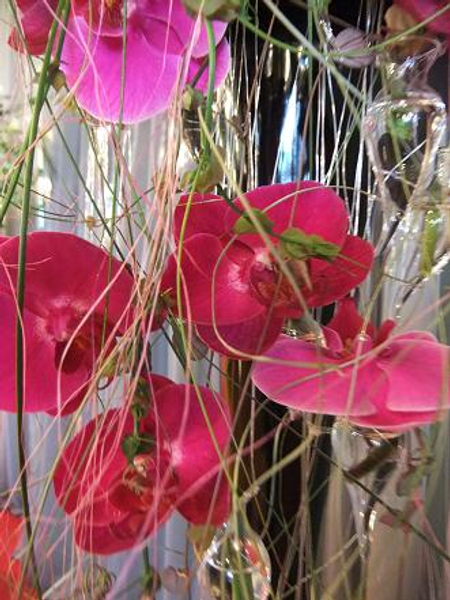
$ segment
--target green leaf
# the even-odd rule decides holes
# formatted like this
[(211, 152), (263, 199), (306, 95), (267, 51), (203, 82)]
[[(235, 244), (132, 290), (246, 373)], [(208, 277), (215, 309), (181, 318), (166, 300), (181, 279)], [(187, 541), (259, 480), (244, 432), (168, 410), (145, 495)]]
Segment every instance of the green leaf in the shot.
[(201, 14), (203, 17), (214, 20), (215, 19), (229, 22), (237, 17), (241, 11), (244, 3), (243, 0), (183, 0), (183, 3), (188, 12), (194, 16)]
[[(234, 226), (234, 232), (239, 235), (247, 234), (252, 233), (259, 233), (257, 228), (250, 219), (249, 214), (242, 214), (236, 222)], [(251, 212), (253, 218), (265, 232), (269, 233), (272, 231), (274, 224), (268, 217), (265, 213), (258, 209), (252, 209)]]
[(314, 234), (310, 235), (297, 228), (288, 228), (283, 232), (281, 242), (282, 249), (287, 256), (299, 260), (303, 260), (309, 258), (320, 258), (326, 260), (333, 260), (339, 253), (340, 247), (325, 240), (320, 236)]
[(324, 259), (334, 259), (339, 254), (340, 248), (335, 244), (328, 242), (319, 236), (315, 235), (311, 235), (310, 238), (312, 245), (313, 254)]
[(424, 228), (421, 239), (421, 246), (420, 269), (421, 275), (425, 277), (429, 276), (434, 265), (436, 249), (441, 232), (442, 222), (440, 212), (438, 209), (431, 209), (426, 211), (424, 218)]

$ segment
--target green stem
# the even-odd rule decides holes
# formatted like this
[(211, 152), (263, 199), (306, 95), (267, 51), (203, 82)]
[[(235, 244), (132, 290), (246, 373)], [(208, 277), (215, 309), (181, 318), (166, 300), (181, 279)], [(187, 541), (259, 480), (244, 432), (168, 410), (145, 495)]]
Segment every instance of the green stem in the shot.
[[(33, 530), (31, 521), (27, 482), (26, 455), (23, 440), (24, 386), (24, 338), (23, 321), (25, 298), (26, 263), (27, 251), (27, 239), (31, 200), (31, 193), (33, 174), (35, 150), (34, 145), (37, 140), (40, 116), (50, 85), (48, 81), (48, 71), (52, 58), (52, 51), (59, 25), (59, 20), (55, 19), (50, 30), (39, 80), (34, 111), (31, 120), (28, 138), (28, 143), (31, 147), (26, 157), (20, 235), (17, 283), (17, 302), (18, 312), (16, 326), (16, 396), (17, 418), (17, 438), (23, 511), (30, 548), (29, 558), (32, 567), (34, 583), (39, 599), (43, 598), (32, 540)], [(57, 14), (67, 17), (70, 6), (68, 0), (59, 0)], [(21, 581), (18, 595), (20, 596), (23, 581)], [(28, 565), (24, 564), (24, 573)]]
[(297, 54), (302, 50), (301, 46), (296, 46), (282, 41), (268, 34), (254, 25), (244, 14), (240, 14), (238, 19), (243, 26), (262, 39), (268, 43), (272, 44), (273, 46), (292, 53)]
[[(211, 20), (206, 20), (206, 28), (208, 39), (208, 60), (209, 66), (207, 95), (205, 113), (205, 121), (208, 131), (212, 132), (213, 126), (213, 109), (214, 93), (216, 73), (216, 47), (215, 36), (213, 26)], [(207, 157), (210, 153), (210, 146), (206, 137), (202, 132), (202, 148)]]
[(145, 546), (142, 551), (142, 556), (144, 567), (144, 587), (145, 587), (144, 591), (147, 592), (153, 593), (155, 589), (155, 572), (151, 564), (150, 559), (149, 551), (147, 546)]

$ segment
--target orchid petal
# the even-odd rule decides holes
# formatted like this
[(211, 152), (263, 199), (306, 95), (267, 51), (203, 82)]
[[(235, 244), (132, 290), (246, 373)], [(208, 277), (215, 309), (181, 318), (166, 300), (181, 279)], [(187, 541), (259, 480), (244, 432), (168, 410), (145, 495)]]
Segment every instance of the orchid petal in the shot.
[[(434, 16), (438, 11), (444, 7), (446, 3), (442, 0), (395, 0), (395, 3), (413, 16), (417, 21), (421, 22)], [(450, 9), (427, 23), (427, 28), (437, 33), (450, 34)]]
[[(178, 307), (178, 314), (198, 324), (211, 325), (226, 325), (237, 324), (260, 315), (266, 310), (250, 292), (248, 270), (254, 253), (243, 244), (235, 244), (226, 251), (217, 237), (206, 234), (198, 234), (186, 240), (183, 245), (181, 261), (183, 307)], [(170, 258), (163, 278), (162, 291), (169, 293), (172, 299), (176, 300), (177, 270), (177, 257), (175, 253)]]
[[(132, 277), (124, 266), (95, 245), (72, 234), (55, 232), (35, 232), (28, 235), (26, 273), (27, 291), (25, 300), (27, 309), (40, 316), (48, 315), (52, 309), (60, 311), (64, 308), (80, 316), (85, 316), (88, 310), (116, 324), (126, 325), (125, 319), (130, 313), (130, 305), (134, 282)], [(0, 291), (11, 294), (15, 293), (17, 282), (19, 248), (20, 238), (14, 236), (0, 246)]]
[[(206, 29), (200, 18), (193, 18), (188, 13), (180, 0), (152, 0), (144, 4), (135, 11), (137, 17), (142, 20), (147, 15), (154, 20), (158, 19), (178, 35), (183, 42), (183, 50), (189, 50), (193, 42), (192, 53), (192, 57), (200, 57), (208, 54), (209, 44)], [(216, 44), (223, 38), (227, 27), (226, 23), (215, 21), (213, 27)], [(164, 44), (161, 43), (159, 47), (164, 48)], [(149, 36), (153, 35), (150, 29)]]
[(358, 312), (354, 298), (347, 297), (340, 301), (336, 309), (332, 319), (327, 326), (331, 329), (338, 333), (342, 341), (352, 340), (360, 334), (364, 327), (364, 325), (367, 325), (367, 333), (372, 337), (374, 334), (374, 329), (372, 325), (366, 322)]
[[(67, 373), (60, 369), (60, 365), (55, 364), (55, 346), (48, 337), (43, 320), (33, 315), (28, 310), (23, 313), (24, 335), (24, 412), (33, 412), (57, 410), (59, 404), (63, 408), (70, 404), (73, 409), (78, 407), (86, 391), (86, 387), (90, 377), (90, 372), (86, 364), (81, 364), (75, 372)], [(0, 344), (0, 409), (10, 412), (17, 412), (15, 369), (16, 360), (15, 355), (17, 310), (12, 298), (5, 294), (0, 294), (0, 329), (2, 333), (2, 338)]]
[[(344, 202), (335, 193), (332, 189), (317, 182), (309, 181), (302, 181), (293, 183), (269, 185), (260, 187), (245, 194), (245, 198), (252, 208), (263, 211), (274, 224), (273, 231), (280, 236), (286, 229), (293, 227), (300, 229), (308, 235), (317, 235), (329, 242), (341, 247), (344, 243), (346, 236), (348, 224), (348, 217)], [(257, 235), (246, 235), (241, 238), (255, 249), (259, 247), (266, 248), (265, 242)], [(229, 209), (228, 217), (228, 223), (231, 228), (238, 218), (237, 214)], [(238, 198), (235, 203), (241, 210), (244, 208), (243, 204)]]
[[(216, 49), (215, 89), (223, 84), (230, 70), (231, 64), (231, 49), (229, 44), (225, 39), (220, 42)], [(205, 59), (200, 57), (198, 58), (192, 58), (189, 64), (187, 79), (188, 84), (197, 76), (199, 69), (203, 67)], [(206, 67), (196, 83), (196, 89), (206, 93), (208, 87), (209, 73), (209, 67)]]
[(270, 361), (257, 363), (253, 369), (252, 380), (259, 389), (272, 400), (300, 411), (336, 415), (371, 415), (376, 411), (371, 401), (375, 395), (385, 396), (387, 383), (383, 374), (372, 361), (361, 361), (360, 366), (342, 366), (342, 361), (335, 357), (329, 350), (321, 348), (315, 344), (282, 336), (263, 357)]
[(93, 116), (103, 121), (134, 123), (150, 117), (167, 108), (171, 102), (176, 84), (180, 73), (181, 55), (163, 54), (150, 45), (142, 30), (137, 27), (128, 27), (126, 43), (126, 62), (125, 73), (122, 73), (123, 57), (123, 39), (99, 36), (89, 30), (83, 19), (73, 18), (69, 23), (62, 56), (61, 67), (66, 76), (68, 85), (73, 91), (79, 104)]
[(378, 356), (377, 364), (385, 373), (389, 382), (389, 395), (387, 399), (387, 405), (390, 410), (406, 413), (411, 413), (429, 411), (437, 411), (450, 408), (450, 348), (435, 341), (431, 342), (420, 339), (400, 339), (393, 337), (385, 351)]
[(181, 384), (166, 387), (155, 394), (155, 408), (157, 421), (161, 423), (161, 434), (172, 448), (173, 458), (172, 466), (179, 486), (179, 502), (176, 507), (187, 518), (196, 524), (210, 522), (216, 525), (223, 523), (227, 518), (229, 510), (229, 493), (226, 485), (218, 481), (221, 471), (221, 459), (217, 452), (225, 453), (231, 437), (230, 413), (227, 404), (220, 396), (205, 388), (198, 388), (197, 393), (194, 387)]
[(369, 243), (356, 236), (348, 236), (339, 256), (327, 265), (327, 269), (320, 269), (319, 273), (312, 268), (311, 272), (312, 288), (311, 292), (305, 295), (305, 299), (308, 305), (313, 307), (326, 305), (346, 296), (349, 292), (361, 283), (367, 276), (373, 261), (373, 248)]
[(268, 311), (259, 315), (252, 319), (233, 325), (217, 326), (218, 336), (213, 326), (197, 325), (197, 331), (202, 340), (212, 349), (221, 354), (227, 356), (234, 358), (248, 359), (250, 355), (257, 355), (266, 352), (275, 342), (281, 332), (284, 320), (270, 316)]
[(0, 510), (0, 563), (3, 568), (5, 560), (9, 561), (19, 545), (22, 538), (24, 521), (23, 517), (15, 515), (7, 510)]
[(174, 237), (177, 244), (179, 243), (181, 232), (185, 218), (187, 209), (189, 207), (188, 215), (186, 221), (184, 235), (184, 239), (187, 239), (198, 233), (203, 233), (213, 235), (220, 237), (228, 233), (224, 219), (225, 214), (228, 210), (228, 206), (224, 200), (219, 196), (212, 194), (193, 194), (192, 197), (189, 195), (182, 195), (174, 213)]
[(131, 548), (135, 548), (139, 543), (144, 544), (145, 540), (161, 525), (170, 517), (170, 511), (163, 514), (159, 514), (156, 522), (147, 515), (142, 513), (127, 513), (122, 520), (104, 525), (100, 525), (92, 524), (87, 514), (82, 518), (76, 517), (74, 525), (75, 542), (77, 546), (91, 553), (101, 555), (108, 555), (120, 552)]
[(58, 3), (57, 0), (33, 0), (23, 1), (18, 0), (17, 4), (22, 13), (21, 20), (22, 33), (15, 28), (12, 29), (8, 41), (9, 45), (17, 51), (24, 53), (27, 52), (33, 55), (39, 55), (44, 53), (46, 49), (49, 32), (54, 19), (53, 15), (57, 8)]

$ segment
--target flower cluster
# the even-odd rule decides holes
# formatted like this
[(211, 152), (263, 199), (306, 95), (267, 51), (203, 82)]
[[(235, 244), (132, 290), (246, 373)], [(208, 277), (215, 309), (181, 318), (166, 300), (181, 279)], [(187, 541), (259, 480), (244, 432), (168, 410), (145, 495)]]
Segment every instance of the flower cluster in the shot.
[[(325, 305), (345, 295), (366, 277), (374, 254), (369, 243), (348, 234), (348, 216), (344, 203), (332, 190), (312, 181), (259, 188), (230, 203), (217, 196), (183, 196), (174, 214), (176, 250), (169, 258), (162, 282), (161, 314), (154, 320), (158, 327), (169, 312), (193, 323), (208, 346), (226, 355), (259, 354), (275, 343), (287, 318), (299, 317), (310, 307)], [(141, 369), (136, 389), (120, 408), (108, 410), (86, 425), (64, 449), (53, 479), (59, 504), (73, 519), (76, 543), (83, 548), (96, 553), (109, 553), (128, 548), (145, 539), (177, 508), (192, 523), (223, 523), (229, 510), (229, 492), (223, 469), (231, 433), (229, 409), (224, 399), (207, 388), (180, 385)], [(135, 293), (138, 284), (128, 266), (96, 246), (71, 234), (36, 232), (27, 236), (26, 289), (22, 319), (24, 342), (24, 412), (45, 412), (59, 416), (72, 413), (95, 395), (101, 381), (130, 374), (133, 366), (114, 370), (116, 345), (131, 329), (137, 312)], [(0, 246), (0, 320), (6, 341), (0, 349), (0, 400), (2, 410), (16, 411), (15, 345), (17, 326), (16, 300), (20, 238), (2, 238)], [(177, 296), (177, 280), (181, 277), (182, 294)]]
[[(167, 108), (173, 99), (176, 89), (196, 78), (197, 89), (204, 90), (208, 80), (208, 69), (204, 69), (209, 47), (206, 29), (200, 20), (190, 17), (180, 0), (137, 0), (126, 3), (121, 0), (72, 0), (67, 24), (60, 66), (79, 105), (96, 118), (107, 121), (131, 123), (143, 120)], [(16, 49), (36, 55), (45, 53), (50, 29), (56, 17), (57, 0), (18, 0), (21, 28), (12, 30), (9, 44)], [(215, 79), (217, 87), (223, 81), (229, 69), (230, 55), (228, 43), (223, 38), (227, 24), (216, 22), (213, 27), (217, 48)]]
[[(332, 189), (312, 181), (257, 188), (230, 202), (216, 195), (183, 195), (174, 213), (175, 250), (168, 258), (161, 285), (160, 314), (153, 320), (159, 328), (167, 315), (189, 322), (210, 348), (226, 356), (249, 358), (264, 354), (264, 360), (253, 367), (253, 381), (268, 397), (297, 410), (346, 416), (357, 425), (398, 431), (434, 420), (449, 404), (446, 367), (450, 350), (423, 331), (392, 335), (393, 323), (385, 322), (378, 331), (359, 316), (353, 300), (345, 297), (368, 276), (374, 253), (368, 242), (348, 234), (348, 214), (344, 203)], [(224, 398), (207, 388), (184, 384), (178, 385), (141, 367), (121, 407), (104, 412), (84, 426), (63, 451), (53, 478), (58, 502), (73, 521), (77, 545), (93, 553), (113, 553), (141, 543), (177, 509), (189, 522), (221, 524), (229, 512), (229, 491), (226, 477), (227, 451), (231, 436), (231, 412)], [(26, 290), (23, 314), (25, 412), (44, 411), (58, 416), (71, 413), (96, 394), (100, 380), (136, 374), (132, 365), (116, 370), (104, 367), (115, 362), (115, 350), (121, 338), (128, 335), (136, 318), (136, 280), (130, 269), (107, 252), (71, 234), (36, 232), (27, 236)], [(15, 338), (17, 323), (16, 296), (20, 238), (2, 238), (0, 245), (0, 323), (7, 341), (0, 349), (0, 400), (2, 410), (16, 411)], [(339, 309), (316, 343), (281, 335), (287, 320), (299, 318), (313, 308), (340, 301)], [(414, 374), (420, 365), (425, 375), (418, 384)]]
[[(108, 411), (89, 423), (70, 443), (64, 451), (57, 467), (54, 480), (57, 497), (64, 510), (73, 516), (76, 541), (82, 547), (96, 553), (109, 553), (130, 547), (143, 540), (177, 508), (191, 522), (220, 524), (226, 519), (229, 508), (228, 486), (222, 467), (231, 435), (229, 409), (222, 398), (208, 389), (191, 385), (177, 385), (168, 379), (150, 374), (141, 377), (131, 403), (125, 402), (122, 408)], [(115, 376), (114, 369), (106, 369), (118, 341), (131, 325), (135, 311), (133, 294), (137, 284), (126, 264), (120, 262), (98, 247), (71, 234), (36, 232), (27, 237), (26, 290), (23, 317), (24, 361), (24, 412), (45, 412), (59, 416), (72, 413), (86, 400), (95, 397), (99, 385), (98, 375), (104, 373), (107, 380)], [(0, 315), (3, 338), (0, 353), (0, 408), (12, 412), (16, 411), (15, 346), (17, 322), (16, 294), (20, 237), (2, 238), (0, 246)]]

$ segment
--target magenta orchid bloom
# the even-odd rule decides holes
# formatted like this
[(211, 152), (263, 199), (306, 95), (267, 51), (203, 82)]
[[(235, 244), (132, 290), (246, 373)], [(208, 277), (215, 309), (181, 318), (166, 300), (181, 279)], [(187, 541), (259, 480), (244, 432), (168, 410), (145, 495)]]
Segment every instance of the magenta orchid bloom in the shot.
[[(99, 120), (128, 123), (144, 120), (167, 108), (170, 104), (177, 88), (182, 89), (185, 83), (192, 80), (208, 57), (208, 41), (205, 27), (188, 15), (180, 0), (128, 0), (126, 28), (123, 23), (123, 0), (74, 0), (72, 7), (61, 59), (61, 68), (65, 73), (68, 86), (73, 92), (80, 106)], [(22, 14), (22, 27), (27, 49), (33, 54), (43, 53), (57, 2), (45, 0), (22, 0), (19, 4)], [(223, 82), (230, 66), (230, 53), (228, 44), (223, 38), (226, 28), (226, 23), (215, 23), (214, 28), (217, 45), (216, 87)], [(20, 34), (15, 30), (10, 39), (11, 46), (22, 49)], [(208, 73), (206, 68), (196, 86), (201, 90), (207, 87)], [(127, 45), (124, 52), (124, 38)]]
[(255, 385), (274, 401), (299, 411), (343, 416), (356, 425), (390, 431), (400, 431), (434, 421), (450, 404), (449, 392), (450, 374), (450, 348), (438, 342), (431, 333), (419, 331), (391, 335), (395, 322), (385, 321), (377, 332), (372, 326), (363, 331), (364, 323), (352, 299), (345, 299), (338, 308), (337, 314), (323, 331), (327, 345), (323, 348), (314, 343), (282, 336), (264, 357), (274, 362), (262, 362), (254, 367), (252, 378)]
[[(432, 17), (440, 10), (441, 10), (448, 4), (446, 0), (395, 0), (395, 4), (397, 5), (409, 13), (419, 22), (423, 21)], [(434, 19), (427, 23), (427, 28), (431, 31), (448, 35), (450, 35), (450, 8)]]
[(76, 543), (87, 551), (100, 554), (111, 554), (134, 546), (148, 537), (177, 510), (191, 523), (220, 525), (227, 519), (229, 511), (229, 492), (217, 450), (224, 454), (230, 441), (231, 430), (229, 409), (222, 398), (208, 389), (200, 387), (198, 391), (211, 428), (209, 430), (195, 387), (183, 384), (178, 385), (163, 377), (154, 375), (148, 380), (151, 400), (149, 414), (140, 420), (138, 437), (140, 445), (130, 457), (124, 451), (127, 441), (133, 437), (134, 421), (129, 409), (111, 410), (86, 425), (66, 447), (55, 472), (54, 485), (58, 502), (73, 519)]
[[(358, 237), (347, 234), (348, 215), (344, 202), (329, 188), (312, 181), (267, 186), (256, 189), (246, 194), (248, 203), (271, 221), (273, 225), (269, 238), (276, 248), (280, 251), (280, 237), (289, 228), (295, 228), (308, 236), (316, 236), (335, 247), (337, 254), (330, 260), (309, 257), (302, 260), (286, 260), (285, 264), (296, 280), (300, 290), (300, 298), (280, 269), (278, 262), (262, 237), (254, 233), (235, 235), (234, 228), (242, 210), (241, 200), (235, 200), (232, 208), (220, 197), (212, 195), (194, 195), (185, 230), (181, 263), (183, 306), (175, 308), (177, 313), (195, 324), (199, 335), (212, 349), (229, 356), (259, 354), (271, 346), (279, 336), (285, 318), (298, 318), (303, 314), (305, 306), (316, 307), (331, 303), (344, 296), (367, 276), (373, 259), (373, 250), (370, 244)], [(173, 306), (176, 302), (177, 251), (169, 259), (162, 287)], [(175, 212), (175, 240), (178, 245), (188, 197), (183, 196)]]
[[(24, 373), (25, 412), (41, 411), (64, 414), (76, 409), (86, 393), (100, 352), (106, 357), (114, 347), (116, 337), (124, 332), (131, 315), (131, 303), (134, 281), (125, 266), (94, 245), (73, 235), (53, 232), (38, 232), (29, 234), (27, 243), (26, 281), (24, 315), (24, 344), (25, 352)], [(12, 412), (16, 410), (15, 365), (15, 340), (17, 313), (15, 296), (17, 283), (19, 238), (14, 237), (0, 245), (0, 409)]]

